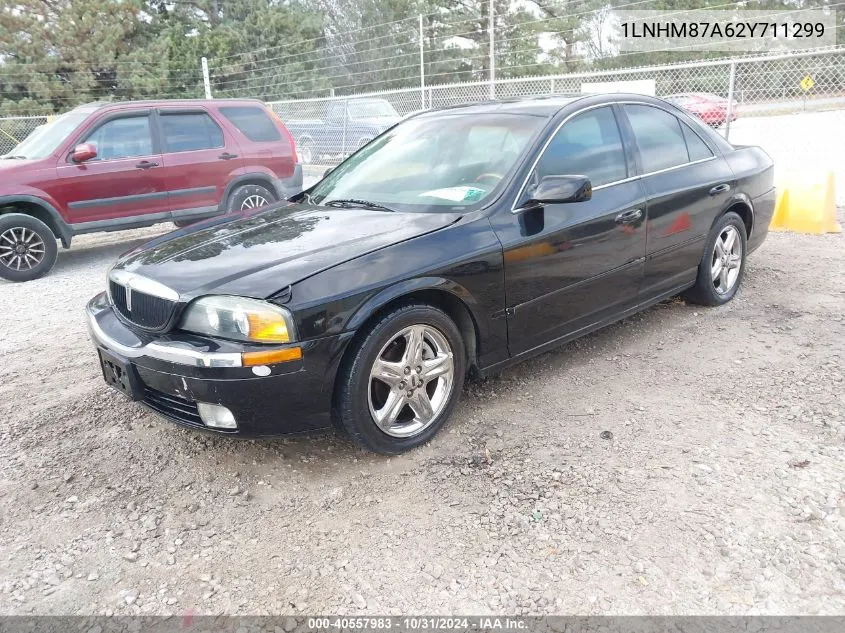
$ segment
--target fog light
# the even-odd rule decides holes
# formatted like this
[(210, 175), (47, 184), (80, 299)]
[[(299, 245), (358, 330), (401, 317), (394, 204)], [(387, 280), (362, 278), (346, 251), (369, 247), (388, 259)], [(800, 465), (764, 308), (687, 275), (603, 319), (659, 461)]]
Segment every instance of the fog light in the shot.
[(227, 429), (237, 429), (237, 424), (233, 414), (229, 409), (221, 405), (199, 402), (197, 404), (199, 414), (203, 422), (209, 427)]

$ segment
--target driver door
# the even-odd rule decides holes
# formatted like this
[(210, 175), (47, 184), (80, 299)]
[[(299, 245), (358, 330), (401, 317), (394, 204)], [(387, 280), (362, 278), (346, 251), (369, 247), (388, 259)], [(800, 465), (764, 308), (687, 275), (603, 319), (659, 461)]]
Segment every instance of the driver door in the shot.
[(644, 267), (646, 198), (639, 179), (628, 179), (635, 174), (632, 161), (625, 149), (613, 106), (603, 106), (586, 110), (570, 119), (559, 128), (542, 152), (516, 205), (517, 209), (530, 199), (532, 188), (546, 175), (587, 175), (593, 184), (592, 199), (583, 202), (546, 205), (519, 213), (506, 210), (492, 217), (493, 226), (503, 246), (509, 349), (512, 356), (568, 336), (592, 325), (636, 302)]

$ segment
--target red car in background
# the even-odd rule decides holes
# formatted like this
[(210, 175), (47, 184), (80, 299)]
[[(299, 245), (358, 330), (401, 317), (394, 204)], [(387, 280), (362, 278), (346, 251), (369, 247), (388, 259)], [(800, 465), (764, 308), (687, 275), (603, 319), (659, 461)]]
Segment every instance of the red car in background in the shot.
[(293, 139), (281, 121), (261, 101), (222, 99), (218, 100), (179, 100), (89, 104), (73, 109), (37, 129), (6, 155), (0, 156), (0, 278), (24, 282), (47, 274), (57, 259), (57, 239), (67, 248), (76, 234), (131, 229), (169, 221), (180, 227), (215, 215), (260, 207), (300, 192), (303, 178)]
[[(699, 118), (712, 127), (718, 127), (726, 123), (728, 116), (728, 99), (709, 93), (692, 92), (688, 93), (681, 93), (665, 96), (664, 99), (678, 106)], [(730, 121), (737, 120), (737, 104), (735, 99), (732, 103)]]

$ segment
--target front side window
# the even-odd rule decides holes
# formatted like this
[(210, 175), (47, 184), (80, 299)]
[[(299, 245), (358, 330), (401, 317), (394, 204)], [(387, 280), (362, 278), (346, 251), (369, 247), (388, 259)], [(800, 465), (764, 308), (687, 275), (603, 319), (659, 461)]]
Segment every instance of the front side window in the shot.
[(388, 101), (377, 100), (379, 101), (350, 101), (348, 106), (350, 118), (355, 119), (389, 118), (394, 117), (398, 117), (398, 113)]
[(165, 152), (178, 152), (220, 148), (224, 146), (223, 132), (220, 128), (207, 113), (169, 113), (161, 115), (161, 122), (164, 136)]
[(633, 131), (642, 162), (642, 169), (645, 174), (685, 164), (689, 159), (686, 142), (681, 127), (680, 121), (673, 115), (661, 109), (645, 105), (625, 105), (624, 109)]
[(339, 166), (309, 192), (313, 203), (324, 204), (336, 200), (365, 200), (405, 211), (421, 211), (465, 210), (479, 205), (505, 182), (535, 136), (547, 119), (528, 115), (499, 113), (495, 114), (457, 114), (433, 117), (423, 116), (407, 120), (383, 134)]
[(149, 117), (145, 116), (125, 117), (111, 120), (100, 126), (83, 141), (94, 145), (97, 151), (97, 160), (107, 160), (134, 157), (147, 156), (153, 154)]
[(625, 179), (628, 175), (625, 154), (618, 126), (611, 107), (601, 107), (587, 111), (572, 118), (559, 130), (546, 149), (536, 167), (536, 180), (552, 175), (584, 175), (590, 178), (592, 185), (595, 187)]

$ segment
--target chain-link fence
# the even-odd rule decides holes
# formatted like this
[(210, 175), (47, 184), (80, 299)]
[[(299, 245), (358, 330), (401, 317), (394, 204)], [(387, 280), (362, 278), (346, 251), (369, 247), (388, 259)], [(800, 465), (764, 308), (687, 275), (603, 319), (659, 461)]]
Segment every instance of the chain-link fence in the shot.
[[(845, 110), (845, 49), (819, 52), (795, 53), (773, 56), (719, 60), (538, 77), (498, 80), (493, 86), (488, 82), (475, 82), (376, 92), (351, 96), (270, 102), (271, 106), (290, 128), (303, 151), (305, 163), (333, 164), (357, 149), (361, 144), (399, 119), (421, 110), (477, 102), (492, 98), (502, 99), (574, 94), (617, 87), (623, 92), (627, 85), (651, 86), (657, 96), (684, 95), (691, 93), (706, 93), (730, 101), (729, 112), (719, 120), (691, 101), (686, 104), (713, 124), (723, 124), (729, 119), (824, 110)], [(605, 84), (600, 89), (592, 84)]]
[(39, 126), (47, 122), (48, 117), (44, 116), (34, 116), (30, 117), (6, 117), (0, 118), (0, 155), (6, 154), (12, 150), (15, 146), (23, 140)]
[[(669, 97), (720, 130), (732, 143), (760, 145), (772, 155), (781, 176), (799, 171), (834, 172), (840, 187), (836, 201), (845, 204), (845, 160), (841, 159), (845, 141), (845, 49), (718, 60), (536, 77), (497, 80), (494, 85), (487, 81), (410, 88), (331, 98), (278, 101), (269, 104), (288, 126), (297, 141), (301, 160), (312, 177), (319, 177), (326, 167), (337, 163), (399, 119), (422, 110), (497, 99), (524, 98), (610, 90), (629, 91), (652, 90), (657, 97)], [(696, 103), (696, 93), (706, 93), (704, 104)]]
[[(845, 202), (845, 160), (841, 160), (845, 139), (845, 48), (825, 50), (556, 75), (506, 79), (428, 86), (334, 97), (279, 101), (268, 103), (292, 132), (311, 181), (400, 119), (418, 111), (487, 100), (575, 94), (597, 90), (648, 90), (661, 97), (674, 96), (676, 103), (691, 110), (721, 130), (734, 143), (760, 145), (771, 154), (781, 175), (799, 170), (834, 171), (840, 186), (838, 201)], [(0, 153), (8, 152), (31, 131), (46, 121), (45, 117), (0, 118)], [(723, 101), (712, 113), (683, 98), (691, 93), (706, 93)]]

